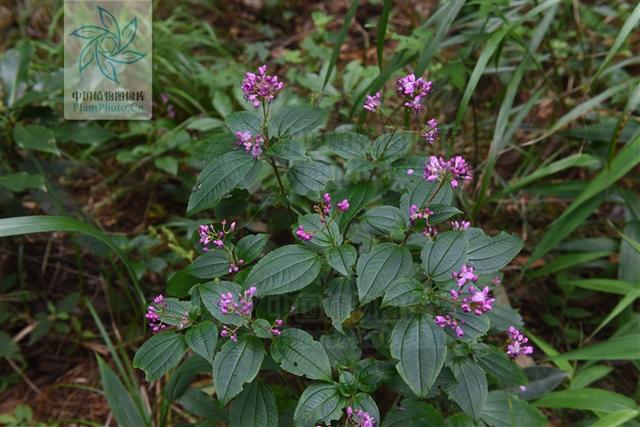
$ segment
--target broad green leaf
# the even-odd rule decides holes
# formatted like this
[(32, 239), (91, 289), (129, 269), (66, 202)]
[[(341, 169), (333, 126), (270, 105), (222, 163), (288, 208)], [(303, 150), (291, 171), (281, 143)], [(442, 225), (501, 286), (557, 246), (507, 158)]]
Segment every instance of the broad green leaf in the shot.
[(221, 423), (228, 426), (228, 416), (227, 411), (221, 403), (199, 388), (187, 388), (184, 393), (180, 395), (177, 401), (189, 414), (204, 418), (203, 424), (208, 425)]
[(552, 357), (552, 361), (556, 362), (570, 360), (640, 360), (640, 345), (637, 344), (640, 342), (640, 332), (636, 331), (635, 333), (621, 336), (617, 336), (603, 342), (587, 346), (562, 354)]
[(202, 279), (211, 279), (222, 276), (228, 273), (229, 266), (230, 262), (224, 250), (220, 249), (213, 249), (201, 255), (188, 267), (188, 273), (197, 278)]
[(506, 332), (510, 326), (522, 329), (523, 325), (523, 320), (519, 313), (511, 307), (502, 305), (494, 305), (493, 309), (484, 315), (489, 317), (491, 329), (502, 332)]
[(319, 126), (323, 125), (327, 117), (326, 113), (323, 109), (313, 106), (291, 106), (281, 108), (271, 119), (269, 125), (269, 132), (270, 136), (277, 136), (278, 138), (291, 137), (298, 135), (306, 134), (310, 133)]
[(336, 367), (352, 367), (356, 365), (360, 359), (362, 353), (357, 338), (347, 330), (345, 334), (335, 331), (330, 335), (324, 335), (320, 337), (320, 341), (328, 356), (332, 365)]
[(261, 259), (251, 271), (245, 282), (257, 288), (257, 294), (261, 297), (288, 293), (302, 289), (314, 281), (320, 272), (321, 264), (320, 257), (310, 250), (298, 245), (288, 245), (279, 248), (269, 253)]
[(418, 397), (423, 397), (428, 394), (436, 380), (443, 366), (447, 350), (445, 343), (445, 333), (426, 315), (411, 317), (405, 317), (397, 324), (392, 333), (390, 349), (392, 357), (398, 361), (396, 368), (401, 377)]
[(303, 140), (304, 136), (302, 134), (300, 137), (296, 137), (279, 141), (275, 144), (270, 146), (266, 151), (267, 155), (273, 156), (280, 159), (291, 161), (306, 161), (309, 159), (306, 153), (305, 145)]
[(546, 417), (538, 410), (535, 407), (513, 395), (503, 391), (491, 391), (488, 396), (480, 419), (489, 425), (496, 427), (512, 427), (516, 426), (539, 427), (544, 427), (547, 423)]
[(260, 426), (263, 427), (278, 427), (278, 410), (275, 396), (271, 389), (267, 384), (255, 380), (250, 384), (233, 401), (230, 414), (230, 427), (237, 427)]
[(465, 413), (476, 419), (480, 418), (485, 405), (488, 393), (488, 386), (485, 373), (479, 365), (471, 361), (464, 359), (451, 367), (458, 383), (451, 389), (447, 391), (452, 398)]
[(335, 270), (341, 274), (348, 277), (352, 274), (353, 265), (354, 265), (357, 259), (357, 251), (351, 244), (342, 244), (341, 246), (329, 248), (325, 254), (325, 258), (328, 264)]
[(246, 335), (238, 338), (237, 342), (228, 340), (216, 355), (213, 362), (213, 380), (217, 397), (225, 406), (230, 400), (241, 392), (243, 388), (243, 384), (253, 381), (257, 374), (264, 358), (264, 352), (262, 340), (256, 337)]
[(411, 255), (407, 249), (394, 244), (385, 243), (374, 246), (370, 252), (360, 257), (357, 264), (357, 285), (360, 303), (362, 305), (366, 304), (383, 295), (390, 285), (394, 280), (408, 276), (411, 272), (412, 268), (412, 260)]
[(256, 160), (250, 155), (242, 151), (237, 150), (226, 153), (207, 165), (202, 171), (198, 177), (190, 197), (187, 209), (187, 214), (191, 215), (200, 211), (214, 207), (225, 195), (242, 183), (245, 178), (256, 164)]
[(323, 422), (328, 423), (341, 417), (343, 409), (346, 405), (346, 400), (340, 393), (337, 385), (326, 383), (314, 383), (305, 389), (300, 398), (294, 412), (294, 420), (302, 426), (305, 427), (315, 426), (317, 422)]
[(129, 393), (113, 370), (104, 362), (101, 357), (96, 355), (98, 362), (101, 380), (105, 396), (115, 419), (119, 426), (126, 427), (151, 426), (150, 422), (142, 415), (140, 410), (135, 404)]
[(563, 371), (554, 367), (548, 366), (533, 366), (525, 368), (525, 372), (528, 379), (528, 383), (525, 390), (516, 389), (518, 395), (521, 399), (529, 401), (540, 397), (550, 392), (559, 386), (564, 379), (567, 378), (567, 374)]
[(0, 176), (0, 185), (14, 192), (20, 192), (29, 189), (39, 189), (43, 191), (47, 191), (44, 179), (43, 179), (42, 175), (36, 174), (32, 174), (25, 172), (16, 173)]
[(310, 379), (315, 379), (327, 381), (331, 381), (332, 377), (330, 362), (327, 355), (322, 346), (318, 341), (314, 341), (312, 336), (303, 330), (292, 328), (283, 329), (281, 336), (274, 337), (271, 347), (271, 354), (274, 360), (279, 363), (282, 369), (299, 376), (305, 376)]
[(133, 360), (133, 367), (144, 370), (146, 381), (154, 381), (158, 379), (168, 371), (177, 366), (187, 349), (187, 345), (183, 335), (174, 331), (167, 331), (155, 335), (148, 340), (138, 349)]
[(427, 426), (432, 427), (441, 427), (445, 426), (442, 414), (431, 405), (417, 399), (404, 399), (399, 406), (394, 406), (386, 415), (381, 427), (423, 427)]
[(526, 375), (522, 369), (506, 356), (504, 352), (496, 348), (481, 343), (477, 343), (472, 345), (473, 352), (474, 356), (478, 363), (489, 375), (494, 377), (501, 385), (522, 385), (528, 382)]
[(303, 226), (305, 231), (313, 233), (313, 238), (307, 242), (303, 242), (304, 246), (307, 246), (315, 248), (321, 252), (334, 247), (338, 246), (342, 244), (343, 238), (335, 221), (330, 220), (323, 224), (321, 218), (318, 214), (309, 214), (299, 217), (298, 225)]
[[(190, 301), (182, 301), (175, 298), (164, 298), (165, 306), (159, 314), (159, 320), (164, 323), (173, 326), (177, 326), (182, 324), (184, 322), (182, 320), (184, 316), (189, 314), (190, 308)], [(184, 326), (180, 326), (181, 329)]]
[(585, 410), (606, 413), (611, 413), (628, 409), (637, 409), (636, 403), (630, 398), (607, 390), (594, 388), (586, 388), (582, 389), (574, 389), (557, 391), (547, 394), (534, 402), (535, 406), (547, 408)]
[(430, 209), (434, 212), (429, 216), (429, 225), (436, 225), (441, 223), (449, 219), (458, 214), (462, 214), (463, 212), (455, 207), (444, 204), (435, 204), (431, 203)]
[(333, 178), (331, 167), (324, 163), (316, 161), (305, 161), (303, 162), (296, 162), (286, 174), (287, 179), (293, 192), (302, 195), (308, 195), (321, 192), (329, 181)]
[(350, 208), (345, 212), (340, 212), (336, 213), (336, 221), (339, 225), (340, 230), (344, 233), (352, 219), (376, 196), (376, 190), (374, 186), (363, 182), (348, 187), (344, 189), (340, 190), (335, 193), (335, 200), (339, 200), (348, 199), (350, 203)]
[(178, 169), (178, 161), (175, 157), (165, 156), (164, 157), (160, 157), (154, 160), (154, 165), (159, 169), (172, 175), (177, 175)]
[(393, 364), (389, 362), (377, 360), (371, 358), (367, 358), (359, 361), (356, 365), (354, 375), (358, 383), (360, 389), (366, 392), (372, 393), (381, 386), (383, 382), (391, 378), (395, 374)]
[(325, 142), (331, 150), (344, 159), (348, 160), (358, 158), (366, 158), (366, 153), (370, 145), (369, 139), (364, 135), (352, 132), (334, 132), (325, 136)]
[(362, 410), (366, 412), (374, 419), (375, 423), (379, 423), (380, 419), (380, 413), (378, 407), (376, 403), (372, 397), (366, 393), (361, 392), (356, 394), (351, 402), (351, 405), (354, 411), (358, 410)]
[(205, 320), (190, 327), (185, 334), (185, 341), (191, 350), (202, 357), (210, 363), (212, 363), (215, 354), (215, 350), (218, 339), (218, 328), (211, 320)]
[(422, 264), (423, 268), (430, 278), (436, 281), (445, 281), (451, 279), (451, 274), (462, 266), (467, 260), (467, 250), (468, 240), (466, 232), (456, 231), (448, 231), (437, 235), (435, 239), (429, 241), (425, 244), (421, 253)]
[(396, 160), (408, 152), (412, 144), (412, 139), (409, 133), (397, 132), (395, 133), (385, 134), (378, 137), (370, 148), (371, 155), (374, 161), (391, 161)]
[(453, 200), (453, 194), (450, 186), (444, 185), (438, 191), (438, 184), (435, 182), (430, 182), (420, 178), (416, 183), (411, 186), (408, 191), (401, 196), (400, 205), (401, 210), (408, 215), (411, 205), (415, 205), (419, 208), (425, 208), (426, 203), (429, 202), (429, 207), (435, 205), (450, 205)]
[(423, 286), (420, 282), (414, 279), (406, 278), (396, 279), (391, 285), (389, 289), (385, 292), (381, 307), (390, 306), (394, 306), (399, 307), (416, 305), (425, 301), (425, 294)]
[(56, 145), (53, 132), (49, 129), (39, 125), (16, 125), (13, 129), (13, 139), (20, 148), (28, 150), (34, 150), (51, 153), (58, 155), (60, 154)]
[(237, 258), (244, 260), (245, 264), (250, 263), (260, 256), (268, 241), (269, 235), (265, 234), (255, 234), (251, 235), (248, 235), (239, 240), (235, 247)]
[(200, 296), (202, 303), (210, 314), (216, 319), (225, 324), (230, 324), (238, 326), (244, 324), (244, 319), (237, 314), (233, 313), (224, 314), (220, 309), (219, 302), (222, 294), (230, 292), (234, 295), (234, 298), (238, 298), (237, 296), (241, 291), (241, 286), (233, 282), (223, 281), (218, 282), (209, 282), (197, 285), (196, 288)]
[(241, 112), (233, 112), (226, 116), (225, 121), (227, 126), (234, 135), (237, 132), (250, 132), (254, 136), (262, 133), (262, 118), (257, 114), (250, 112), (243, 111)]
[(394, 232), (402, 232), (405, 225), (405, 216), (400, 209), (392, 206), (380, 206), (369, 210), (364, 213), (361, 218), (367, 229), (371, 231), (372, 234), (379, 235), (387, 235)]
[(185, 393), (195, 378), (200, 375), (205, 374), (210, 374), (211, 370), (211, 363), (197, 355), (194, 355), (185, 360), (174, 372), (170, 377), (169, 380), (163, 388), (163, 396), (171, 401), (176, 400)]
[(340, 277), (331, 281), (325, 292), (325, 296), (323, 300), (323, 306), (326, 314), (332, 321), (333, 326), (339, 331), (342, 331), (342, 322), (349, 318), (353, 309), (356, 307), (357, 301), (355, 286), (351, 280), (344, 277)]
[(474, 266), (477, 272), (481, 274), (487, 274), (496, 272), (511, 262), (523, 247), (524, 243), (521, 239), (513, 235), (508, 234), (504, 232), (500, 232), (499, 234), (493, 237), (487, 236), (483, 233), (475, 236), (469, 240), (469, 245), (467, 255), (469, 263)]
[[(486, 315), (479, 316), (471, 312), (469, 313), (461, 312), (456, 314), (457, 318), (461, 322), (464, 332), (464, 336), (460, 339), (464, 341), (473, 341), (485, 335), (490, 328), (490, 318)], [(455, 338), (455, 332), (448, 327), (445, 332)]]

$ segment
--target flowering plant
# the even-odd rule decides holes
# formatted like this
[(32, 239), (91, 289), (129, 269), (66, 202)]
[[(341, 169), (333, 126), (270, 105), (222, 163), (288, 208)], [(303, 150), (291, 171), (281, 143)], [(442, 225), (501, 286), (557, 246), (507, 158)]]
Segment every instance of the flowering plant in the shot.
[[(388, 126), (372, 141), (364, 129), (343, 126), (333, 132), (326, 128), (326, 114), (320, 107), (279, 104), (284, 83), (261, 66), (257, 74), (247, 73), (241, 87), (249, 110), (227, 115), (228, 134), (218, 140), (227, 144), (223, 154), (205, 166), (196, 181), (188, 203), (187, 214), (229, 212), (224, 203), (239, 193), (246, 204), (236, 212), (236, 219), (202, 223), (194, 231), (201, 256), (170, 280), (169, 297), (156, 296), (146, 315), (155, 334), (137, 351), (133, 364), (145, 371), (147, 380), (155, 381), (178, 366), (186, 353), (201, 360), (210, 365), (215, 395), (222, 407), (230, 404), (230, 426), (267, 426), (290, 425), (310, 426), (343, 424), (355, 426), (464, 424), (511, 425), (545, 425), (544, 415), (519, 396), (526, 388), (527, 378), (515, 360), (535, 352), (522, 331), (522, 319), (507, 303), (498, 301), (502, 279), (501, 270), (518, 254), (524, 242), (505, 232), (491, 236), (465, 219), (456, 202), (473, 178), (472, 166), (460, 154), (447, 159), (440, 156), (438, 121), (426, 117), (422, 128)], [(399, 79), (389, 101), (421, 121), (433, 83), (411, 74)], [(381, 92), (364, 99), (364, 111), (389, 123)], [(281, 393), (295, 400), (291, 407), (273, 391), (282, 380), (289, 386)], [(187, 375), (181, 366), (170, 375)], [(293, 377), (307, 377), (292, 384)], [(275, 380), (272, 371), (282, 374)]]

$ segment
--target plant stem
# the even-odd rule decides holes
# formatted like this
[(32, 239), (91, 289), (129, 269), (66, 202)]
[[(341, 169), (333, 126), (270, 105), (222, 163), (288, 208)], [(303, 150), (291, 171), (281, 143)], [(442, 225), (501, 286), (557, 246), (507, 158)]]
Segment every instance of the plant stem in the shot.
[(288, 199), (288, 195), (284, 187), (280, 174), (273, 156), (270, 156), (270, 163), (274, 171), (280, 190), (282, 196), (286, 202), (286, 206), (292, 221), (295, 221), (295, 216), (293, 212), (292, 208)]

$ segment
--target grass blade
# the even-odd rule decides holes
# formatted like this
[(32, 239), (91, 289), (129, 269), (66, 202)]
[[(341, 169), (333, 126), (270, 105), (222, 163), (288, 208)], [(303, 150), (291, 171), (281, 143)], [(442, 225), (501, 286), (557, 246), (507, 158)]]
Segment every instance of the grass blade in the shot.
[(526, 334), (541, 351), (546, 355), (551, 358), (553, 363), (560, 369), (568, 374), (571, 379), (572, 375), (573, 377), (574, 369), (568, 361), (560, 359), (558, 360), (554, 358), (560, 354), (557, 350), (556, 350), (548, 343), (541, 338), (534, 335), (529, 331), (527, 331)]
[(337, 62), (341, 47), (347, 35), (351, 22), (355, 15), (359, 2), (359, 0), (352, 0), (349, 8), (344, 18), (343, 24), (339, 33), (336, 41), (336, 45), (333, 50), (330, 60), (324, 79), (322, 89), (323, 93)]
[(593, 82), (598, 79), (601, 74), (618, 51), (631, 32), (640, 20), (640, 3), (638, 3), (633, 11), (622, 27), (609, 51), (597, 71), (592, 81)]
[(590, 335), (588, 339), (590, 339), (594, 336), (617, 316), (637, 299), (640, 295), (640, 288), (630, 292), (623, 298), (619, 302), (614, 308), (607, 316)]
[(376, 38), (377, 48), (377, 59), (379, 68), (381, 72), (383, 68), (384, 52), (384, 45), (387, 27), (392, 4), (392, 0), (384, 0), (383, 9), (379, 20)]
[(551, 358), (554, 362), (565, 360), (640, 360), (640, 345), (637, 344), (640, 342), (640, 331), (634, 331), (632, 333), (612, 338), (606, 341), (577, 349)]
[(536, 270), (530, 274), (530, 278), (536, 278), (555, 273), (577, 265), (580, 265), (609, 255), (610, 251), (599, 251), (595, 252), (587, 252), (566, 254), (561, 256), (537, 270)]

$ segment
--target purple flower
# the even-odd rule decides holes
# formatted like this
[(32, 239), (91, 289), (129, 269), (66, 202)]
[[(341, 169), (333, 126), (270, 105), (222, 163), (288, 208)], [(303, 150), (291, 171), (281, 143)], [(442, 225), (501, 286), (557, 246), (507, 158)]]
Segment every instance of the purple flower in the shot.
[(378, 109), (381, 105), (381, 95), (379, 91), (373, 96), (371, 96), (367, 95), (366, 100), (363, 107), (366, 110), (370, 112), (374, 112), (378, 110)]
[(422, 99), (426, 97), (431, 92), (432, 86), (432, 81), (426, 81), (421, 78), (416, 79), (415, 75), (412, 73), (396, 81), (396, 90), (398, 95), (405, 101), (404, 105), (409, 108), (418, 111), (423, 109), (422, 103)]
[(492, 309), (492, 305), (495, 301), (495, 299), (490, 297), (489, 293), (490, 293), (489, 287), (485, 287), (482, 291), (478, 290), (472, 286), (469, 287), (470, 296), (463, 298), (461, 305), (462, 310), (465, 312), (472, 312), (477, 315), (481, 315), (486, 312)]
[(262, 153), (262, 149), (261, 147), (264, 142), (264, 138), (260, 135), (253, 137), (251, 133), (247, 131), (239, 131), (235, 133), (237, 145), (243, 148), (246, 152), (250, 154), (257, 159)]
[(350, 206), (348, 199), (344, 199), (337, 204), (337, 208), (341, 211), (344, 212), (348, 210)]
[(224, 218), (221, 222), (221, 227), (220, 231), (217, 231), (213, 224), (205, 225), (203, 224), (198, 227), (198, 231), (200, 239), (199, 241), (204, 252), (208, 252), (210, 243), (219, 248), (224, 248), (224, 240), (225, 236), (235, 231), (236, 223), (233, 221), (228, 229), (226, 229), (227, 222)]
[(438, 232), (437, 228), (434, 226), (429, 226), (424, 229), (422, 234), (427, 238), (432, 239), (434, 239)]
[(374, 427), (376, 423), (375, 419), (367, 412), (361, 409), (355, 410), (350, 406), (345, 409), (347, 419), (354, 423), (353, 425), (357, 427)]
[(515, 358), (520, 355), (528, 355), (533, 353), (533, 347), (529, 345), (525, 345), (528, 343), (528, 338), (523, 335), (519, 330), (512, 326), (508, 328), (507, 348), (506, 353), (510, 358)]
[(232, 329), (224, 325), (222, 331), (220, 332), (220, 336), (223, 337), (229, 337), (230, 341), (237, 342), (237, 327), (236, 329)]
[(300, 239), (304, 241), (310, 241), (313, 237), (313, 233), (305, 231), (303, 226), (301, 224), (296, 231), (296, 236)]
[(439, 136), (439, 131), (438, 124), (436, 120), (432, 118), (428, 122), (422, 133), (422, 136), (425, 141), (430, 144), (434, 144)]
[(253, 307), (253, 298), (257, 291), (257, 289), (253, 286), (245, 290), (243, 294), (238, 296), (237, 303), (234, 296), (231, 292), (228, 292), (221, 294), (218, 305), (223, 314), (227, 314), (236, 313), (241, 316), (247, 318), (251, 318)]
[(458, 286), (460, 287), (464, 286), (467, 282), (471, 282), (475, 283), (478, 279), (478, 276), (474, 272), (475, 270), (473, 266), (464, 264), (466, 265), (462, 265), (460, 270), (452, 273), (453, 280), (456, 280)]
[(409, 217), (411, 224), (415, 224), (415, 222), (419, 219), (423, 219), (427, 220), (429, 216), (433, 214), (433, 213), (430, 209), (426, 208), (425, 208), (421, 210), (414, 204), (410, 206), (409, 211)]
[(147, 312), (144, 317), (149, 320), (149, 326), (153, 332), (158, 332), (166, 328), (167, 324), (163, 323), (160, 319), (160, 315), (167, 306), (163, 295), (161, 294), (154, 297), (153, 302), (147, 308)]
[(267, 75), (266, 73), (267, 65), (262, 65), (258, 70), (258, 74), (247, 72), (242, 82), (242, 90), (245, 100), (251, 102), (254, 107), (258, 108), (262, 102), (271, 102), (283, 87), (284, 83), (279, 80), (278, 76)]
[(469, 166), (466, 162), (462, 156), (456, 156), (449, 161), (449, 170), (452, 176), (451, 187), (455, 189), (458, 185), (458, 180), (464, 181), (468, 181), (472, 180), (472, 174), (471, 170)]
[(408, 176), (412, 176), (414, 173), (414, 169), (410, 168), (408, 169), (407, 170), (407, 174)]
[(423, 178), (430, 182), (445, 178), (445, 176), (450, 176), (451, 180), (450, 184), (453, 189), (457, 188), (459, 184), (459, 181), (468, 181), (472, 179), (472, 173), (471, 169), (462, 156), (456, 156), (448, 161), (445, 161), (442, 157), (430, 156), (428, 161), (425, 165), (424, 169)]
[(462, 338), (464, 335), (464, 330), (460, 326), (457, 320), (449, 315), (441, 316), (443, 315), (435, 316), (434, 321), (436, 325), (442, 328), (449, 328), (453, 330), (455, 334), (458, 338)]
[(448, 169), (448, 162), (441, 157), (431, 155), (428, 162), (424, 167), (423, 178), (428, 181), (432, 182), (439, 179), (447, 173)]
[(457, 221), (453, 220), (455, 221), (451, 221), (452, 230), (463, 231), (467, 230), (470, 226), (471, 225), (469, 221), (463, 221), (465, 220)]

